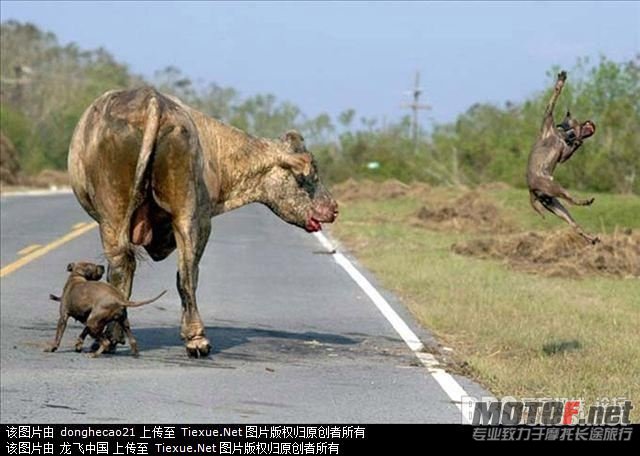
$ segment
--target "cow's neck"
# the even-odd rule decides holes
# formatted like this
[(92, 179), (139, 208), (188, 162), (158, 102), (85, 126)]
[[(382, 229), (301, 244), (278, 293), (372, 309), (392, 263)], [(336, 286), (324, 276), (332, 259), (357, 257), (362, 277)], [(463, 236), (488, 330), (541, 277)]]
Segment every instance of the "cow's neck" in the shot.
[(224, 186), (229, 190), (221, 192), (214, 206), (214, 216), (255, 202), (263, 202), (264, 198), (264, 193), (260, 185), (255, 185), (261, 182), (264, 171), (256, 170), (250, 170), (256, 172), (251, 172), (235, 173), (222, 181), (227, 183)]
[(262, 184), (265, 175), (274, 165), (276, 161), (274, 151), (275, 141), (251, 136), (238, 129), (206, 116), (200, 112), (194, 119), (198, 125), (203, 151), (208, 163), (206, 181), (212, 202), (213, 216), (256, 202), (264, 202), (265, 194)]

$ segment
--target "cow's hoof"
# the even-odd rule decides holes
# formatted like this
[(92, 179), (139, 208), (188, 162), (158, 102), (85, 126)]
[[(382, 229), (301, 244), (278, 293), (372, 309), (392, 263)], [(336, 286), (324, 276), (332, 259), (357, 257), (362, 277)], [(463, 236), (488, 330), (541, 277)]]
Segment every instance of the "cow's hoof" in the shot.
[(211, 345), (207, 338), (200, 336), (198, 336), (186, 342), (186, 349), (189, 357), (196, 358), (207, 357), (211, 350)]

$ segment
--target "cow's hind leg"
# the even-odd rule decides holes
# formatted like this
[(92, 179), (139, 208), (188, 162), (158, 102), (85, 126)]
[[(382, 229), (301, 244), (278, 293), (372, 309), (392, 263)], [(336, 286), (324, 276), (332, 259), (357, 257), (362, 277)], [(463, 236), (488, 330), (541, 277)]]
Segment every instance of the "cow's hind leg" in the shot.
[(177, 288), (180, 295), (182, 307), (181, 336), (185, 342), (187, 352), (190, 357), (208, 356), (212, 347), (205, 335), (205, 328), (198, 310), (196, 299), (196, 290), (198, 281), (199, 263), (210, 233), (211, 225), (211, 210), (208, 191), (202, 178), (202, 155), (195, 127), (189, 118), (176, 111), (172, 120), (174, 124), (171, 129), (161, 127), (158, 141), (156, 145), (152, 176), (153, 188), (153, 197), (157, 205), (170, 215), (171, 225), (178, 253)]
[(125, 317), (121, 322), (123, 329), (126, 334), (130, 344), (131, 352), (134, 357), (138, 357), (139, 353), (137, 342), (131, 330), (129, 320)]
[(205, 336), (205, 329), (196, 302), (196, 293), (199, 269), (199, 263), (210, 233), (210, 220), (207, 216), (194, 219), (189, 216), (181, 222), (174, 223), (174, 228), (178, 251), (177, 287), (181, 298), (183, 309), (181, 324), (181, 336), (185, 343), (188, 354), (192, 357), (207, 356), (211, 349), (211, 344)]
[[(104, 252), (108, 263), (107, 281), (112, 285), (122, 292), (127, 300), (131, 295), (133, 279), (136, 267), (135, 255), (132, 249), (129, 245), (121, 245), (118, 236), (118, 230), (114, 229), (107, 225), (101, 225), (100, 230)], [(104, 337), (110, 341), (110, 345), (105, 349), (109, 352), (114, 352), (117, 344), (125, 344), (125, 338), (124, 329), (120, 323), (116, 321), (112, 321), (106, 326)]]
[[(89, 333), (89, 331), (86, 325), (76, 341), (75, 346), (75, 351), (79, 353), (81, 353), (83, 348), (84, 340)], [(97, 350), (97, 345), (96, 348)]]

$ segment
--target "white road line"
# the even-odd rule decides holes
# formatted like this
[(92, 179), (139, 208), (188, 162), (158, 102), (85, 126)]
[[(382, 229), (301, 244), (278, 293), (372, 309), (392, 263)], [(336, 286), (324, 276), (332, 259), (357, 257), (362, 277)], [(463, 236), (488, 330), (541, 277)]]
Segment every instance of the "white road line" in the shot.
[(431, 354), (426, 352), (423, 344), (417, 336), (394, 310), (387, 301), (378, 291), (342, 253), (336, 251), (333, 245), (322, 232), (317, 232), (313, 235), (330, 252), (336, 252), (332, 255), (337, 264), (341, 266), (366, 294), (389, 322), (411, 350), (426, 368), (430, 374), (461, 412), (461, 419), (468, 424), (471, 424), (466, 414), (462, 414), (463, 410), (463, 400), (470, 396), (454, 378), (442, 368), (436, 358)]

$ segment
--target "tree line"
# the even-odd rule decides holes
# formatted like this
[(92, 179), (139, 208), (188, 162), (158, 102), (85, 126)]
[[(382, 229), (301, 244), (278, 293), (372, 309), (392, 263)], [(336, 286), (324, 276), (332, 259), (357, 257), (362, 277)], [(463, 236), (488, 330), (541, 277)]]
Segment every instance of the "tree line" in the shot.
[[(443, 185), (471, 185), (499, 180), (522, 188), (527, 157), (540, 126), (542, 113), (559, 67), (548, 70), (549, 89), (533, 94), (522, 102), (509, 102), (502, 106), (486, 103), (473, 105), (453, 122), (435, 125), (430, 133), (422, 130), (417, 148), (412, 141), (410, 117), (406, 116), (396, 122), (379, 125), (377, 119), (358, 116), (354, 109), (346, 109), (333, 119), (328, 113), (309, 118), (294, 103), (278, 100), (272, 93), (244, 96), (232, 87), (223, 87), (215, 83), (196, 84), (178, 68), (170, 66), (158, 71), (150, 79), (137, 75), (104, 49), (86, 50), (73, 43), (62, 45), (54, 34), (29, 23), (7, 21), (0, 23), (0, 131), (16, 147), (19, 165), (25, 173), (35, 173), (45, 168), (64, 169), (69, 141), (74, 127), (84, 109), (98, 96), (107, 90), (151, 84), (210, 115), (256, 135), (276, 138), (291, 127), (300, 130), (311, 145), (326, 179), (337, 183), (350, 177), (380, 179), (394, 178), (407, 182), (416, 180)], [(603, 56), (597, 63), (581, 58), (569, 70), (570, 79), (555, 114), (559, 122), (564, 115), (561, 108), (568, 107), (581, 121), (587, 115), (597, 124), (597, 132), (567, 165), (558, 168), (557, 177), (566, 186), (583, 190), (640, 194), (640, 55), (627, 62), (614, 62)]]

